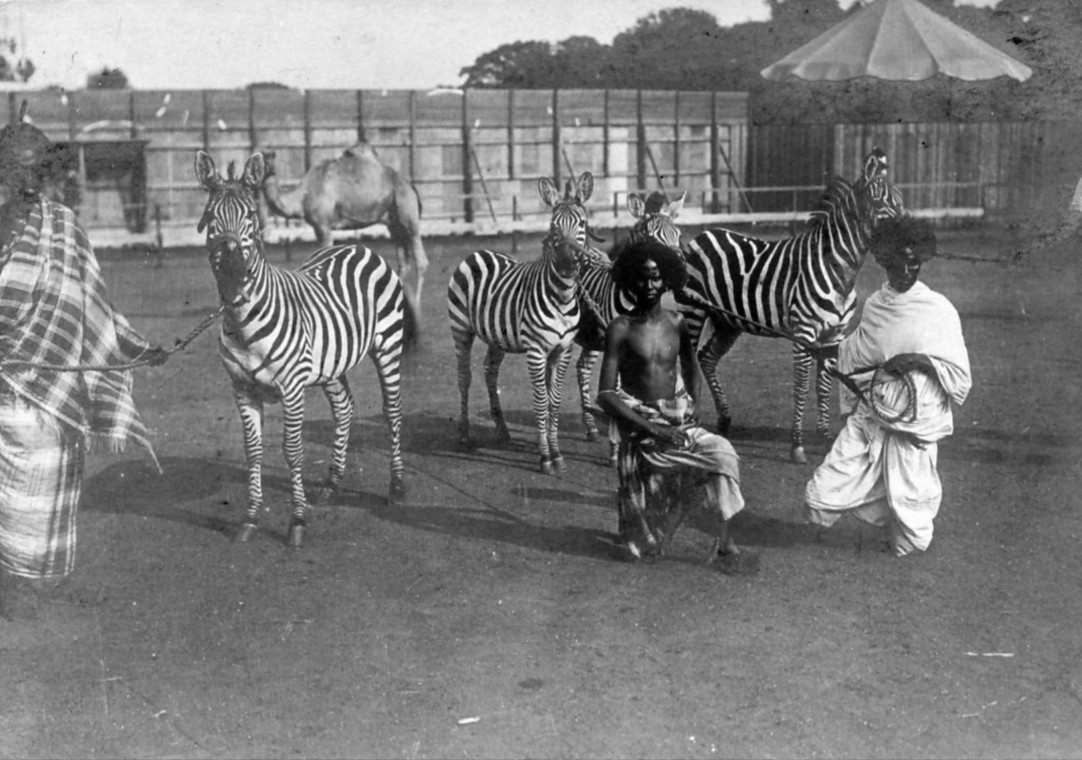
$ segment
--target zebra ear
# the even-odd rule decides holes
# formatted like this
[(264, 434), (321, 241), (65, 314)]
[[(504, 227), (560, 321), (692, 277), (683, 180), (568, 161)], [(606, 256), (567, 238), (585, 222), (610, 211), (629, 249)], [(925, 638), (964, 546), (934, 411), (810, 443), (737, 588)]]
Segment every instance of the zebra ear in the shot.
[(645, 211), (645, 204), (641, 196), (637, 193), (629, 193), (627, 200), (627, 208), (634, 218), (641, 218)]
[(582, 173), (576, 184), (575, 198), (579, 203), (583, 203), (588, 200), (592, 193), (594, 184), (592, 174), (588, 171)]
[(870, 182), (880, 176), (885, 176), (887, 171), (887, 161), (885, 153), (879, 148), (875, 147), (868, 155), (865, 162), (863, 173), (863, 177), (865, 181)]
[(668, 204), (666, 211), (670, 218), (675, 219), (682, 209), (687, 193), (685, 190), (677, 199)]
[(538, 181), (538, 185), (540, 196), (547, 206), (553, 207), (559, 200), (559, 192), (554, 183), (549, 177), (541, 177)]
[(265, 167), (263, 155), (259, 152), (255, 153), (247, 160), (242, 178), (244, 184), (253, 191), (259, 188), (262, 183), (265, 173)]
[(214, 190), (218, 185), (221, 179), (216, 169), (214, 161), (206, 152), (199, 150), (196, 155), (195, 162), (195, 172), (197, 178), (203, 186), (209, 190)]

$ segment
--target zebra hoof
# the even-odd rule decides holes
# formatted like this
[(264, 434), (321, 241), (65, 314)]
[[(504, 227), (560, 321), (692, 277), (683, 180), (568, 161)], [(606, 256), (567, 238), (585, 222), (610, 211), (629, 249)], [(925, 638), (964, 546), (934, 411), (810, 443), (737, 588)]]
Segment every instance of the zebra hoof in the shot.
[(407, 492), (405, 484), (400, 480), (392, 480), (388, 495), (388, 502), (392, 505), (397, 506), (402, 504), (405, 500)]
[(257, 525), (254, 523), (242, 523), (235, 535), (233, 539), (235, 543), (248, 543), (257, 531)]
[(596, 430), (587, 430), (585, 437), (586, 441), (591, 442), (595, 442), (600, 440), (600, 433)]
[(553, 463), (549, 460), (542, 459), (540, 463), (540, 470), (542, 474), (550, 475), (554, 474)]
[(290, 523), (288, 531), (288, 545), (293, 548), (300, 548), (303, 543), (307, 525), (302, 521)]
[(553, 466), (556, 472), (563, 472), (566, 470), (566, 466), (564, 458), (562, 456), (558, 456), (553, 459)]
[(720, 435), (727, 437), (732, 423), (732, 418), (727, 416), (723, 417), (719, 417), (717, 424), (717, 430)]
[(808, 462), (803, 446), (794, 446), (791, 450), (791, 462), (800, 465), (807, 464)]

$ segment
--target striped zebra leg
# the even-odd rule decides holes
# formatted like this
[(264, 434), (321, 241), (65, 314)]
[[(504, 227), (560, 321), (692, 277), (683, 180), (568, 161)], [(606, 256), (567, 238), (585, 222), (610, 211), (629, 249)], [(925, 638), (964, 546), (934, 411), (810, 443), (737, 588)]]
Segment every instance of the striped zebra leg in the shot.
[(558, 440), (558, 433), (560, 410), (562, 398), (562, 390), (567, 369), (570, 363), (571, 353), (570, 347), (562, 350), (558, 350), (551, 355), (546, 363), (548, 408), (547, 417), (547, 436), (549, 456), (553, 467), (556, 471), (563, 471), (565, 467), (564, 459), (559, 449)]
[(474, 332), (452, 326), (452, 336), (456, 347), (457, 365), (457, 377), (460, 394), (460, 413), (458, 425), (459, 443), (466, 446), (470, 440), (469, 403), (469, 395), (472, 379), (472, 347), (475, 337)]
[(288, 531), (288, 542), (291, 547), (298, 548), (302, 545), (307, 528), (306, 520), (308, 507), (303, 479), (303, 459), (304, 455), (303, 424), (305, 401), (303, 387), (283, 395), (283, 450), (285, 459), (290, 471), (291, 489), (291, 516)]
[(549, 415), (551, 407), (550, 379), (553, 375), (553, 370), (550, 366), (554, 356), (546, 353), (542, 347), (532, 346), (528, 349), (526, 357), (532, 392), (533, 409), (535, 416), (541, 472), (547, 474), (553, 474), (553, 464), (549, 444)]
[(576, 364), (576, 370), (582, 414), (582, 421), (585, 428), (587, 441), (598, 441), (600, 436), (595, 418), (588, 410), (592, 404), (591, 399), (591, 383), (593, 368), (600, 352), (587, 350), (583, 348)]
[(241, 420), (248, 477), (248, 503), (244, 518), (234, 538), (236, 542), (247, 543), (257, 531), (258, 515), (263, 505), (262, 479), (263, 443), (263, 404), (241, 389), (234, 387), (234, 396)]
[(324, 393), (330, 405), (334, 427), (333, 448), (327, 483), (320, 491), (314, 500), (317, 504), (323, 502), (336, 492), (344, 476), (350, 432), (355, 409), (353, 398), (345, 376), (327, 383), (323, 387)]
[(803, 425), (805, 409), (810, 385), (810, 377), (812, 358), (808, 352), (798, 346), (794, 345), (793, 352), (793, 412), (791, 438), (791, 461), (796, 464), (807, 464), (807, 459), (803, 445)]
[(375, 365), (381, 389), (383, 403), (382, 407), (391, 441), (390, 480), (388, 500), (393, 505), (400, 504), (405, 498), (407, 491), (405, 484), (401, 437), (402, 422), (401, 383), (401, 366), (402, 344), (400, 339), (387, 343), (385, 348), (378, 345), (373, 349), (372, 358)]
[(504, 349), (494, 344), (489, 344), (484, 361), (484, 376), (490, 404), (490, 413), (496, 428), (497, 438), (502, 442), (508, 442), (511, 437), (505, 421), (499, 396), (498, 378), (499, 370), (506, 353)]
[(817, 413), (816, 430), (818, 435), (825, 437), (830, 437), (831, 410), (830, 406), (833, 378), (831, 371), (836, 364), (836, 360), (832, 358), (818, 361), (817, 366), (817, 382), (816, 386), (817, 398)]
[(722, 436), (727, 436), (732, 420), (730, 406), (719, 379), (717, 371), (717, 366), (720, 360), (731, 348), (739, 336), (739, 332), (727, 333), (717, 328), (698, 353), (698, 359), (704, 379), (714, 401), (717, 415), (717, 430)]

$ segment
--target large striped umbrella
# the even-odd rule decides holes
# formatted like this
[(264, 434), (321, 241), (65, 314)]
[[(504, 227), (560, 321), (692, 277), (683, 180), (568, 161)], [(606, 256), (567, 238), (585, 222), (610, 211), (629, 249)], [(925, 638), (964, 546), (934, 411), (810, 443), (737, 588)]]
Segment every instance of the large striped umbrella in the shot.
[(794, 77), (814, 81), (872, 77), (887, 80), (923, 80), (940, 73), (953, 78), (974, 81), (1008, 76), (1023, 82), (1033, 74), (1029, 67), (914, 0), (875, 0), (816, 38), (761, 71), (762, 76), (773, 81)]

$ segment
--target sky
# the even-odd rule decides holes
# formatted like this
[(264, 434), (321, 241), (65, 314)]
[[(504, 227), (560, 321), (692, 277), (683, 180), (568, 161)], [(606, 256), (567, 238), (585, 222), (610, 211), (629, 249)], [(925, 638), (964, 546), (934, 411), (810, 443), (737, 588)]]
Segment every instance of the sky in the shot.
[[(37, 68), (30, 82), (35, 87), (59, 85), (69, 89), (84, 89), (88, 75), (106, 67), (121, 70), (135, 89), (234, 89), (255, 82), (274, 82), (301, 89), (426, 89), (460, 84), (459, 71), (485, 53), (518, 40), (560, 41), (579, 34), (609, 45), (615, 35), (633, 27), (638, 19), (665, 8), (684, 7), (710, 12), (722, 26), (769, 19), (769, 8), (764, 0), (0, 0), (0, 37), (13, 40)], [(962, 0), (967, 5), (993, 5), (996, 0)], [(856, 0), (840, 0), (846, 9)]]

